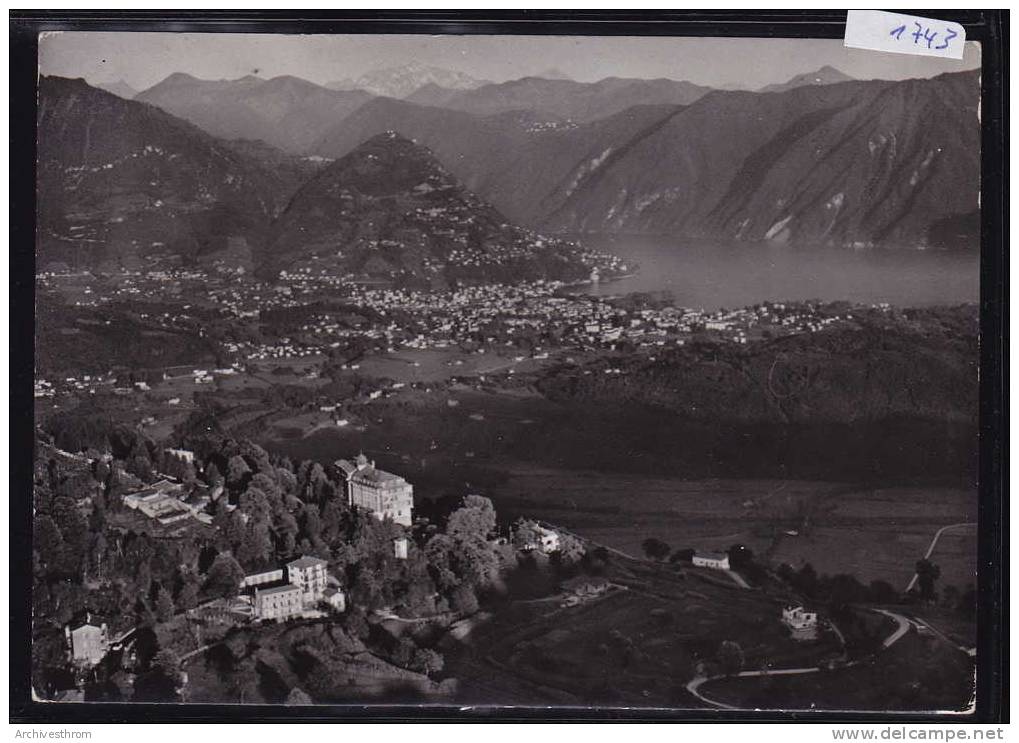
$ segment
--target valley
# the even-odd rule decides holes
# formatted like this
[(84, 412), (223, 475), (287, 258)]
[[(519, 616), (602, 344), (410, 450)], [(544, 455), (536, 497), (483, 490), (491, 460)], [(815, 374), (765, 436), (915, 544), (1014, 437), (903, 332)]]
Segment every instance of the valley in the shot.
[[(970, 700), (976, 613), (980, 339), (978, 71), (914, 79), (861, 81), (828, 66), (750, 91), (669, 79), (528, 77), (500, 82), (424, 64), (337, 73), (324, 85), (290, 75), (206, 79), (178, 71), (144, 90), (46, 75), (40, 79), (34, 385), (33, 687), (47, 699), (285, 704), (438, 703), (751, 709), (757, 707), (963, 711)], [(70, 628), (105, 634), (101, 653), (76, 651)]]

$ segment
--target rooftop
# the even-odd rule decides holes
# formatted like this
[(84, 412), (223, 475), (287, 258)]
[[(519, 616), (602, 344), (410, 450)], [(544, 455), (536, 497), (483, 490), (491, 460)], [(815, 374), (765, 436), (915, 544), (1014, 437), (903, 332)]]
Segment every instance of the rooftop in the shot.
[(351, 476), (351, 480), (357, 482), (366, 482), (376, 484), (390, 483), (394, 484), (406, 482), (403, 477), (372, 467), (368, 467), (355, 473)]
[(288, 568), (306, 569), (320, 565), (324, 566), (329, 563), (325, 560), (311, 556), (302, 555), (301, 557), (286, 564)]
[(698, 558), (713, 560), (723, 560), (728, 558), (728, 553), (696, 550), (694, 556)]
[(283, 585), (262, 589), (256, 589), (256, 595), (279, 594), (289, 592), (301, 592), (301, 587), (294, 584), (287, 584)]

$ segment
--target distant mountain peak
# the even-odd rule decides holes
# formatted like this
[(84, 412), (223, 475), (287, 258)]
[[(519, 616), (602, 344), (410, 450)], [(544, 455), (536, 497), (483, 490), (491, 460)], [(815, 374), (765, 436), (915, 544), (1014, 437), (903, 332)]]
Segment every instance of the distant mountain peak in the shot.
[(591, 275), (590, 259), (575, 244), (542, 236), (510, 223), (502, 213), (470, 190), (443, 167), (432, 151), (391, 128), (370, 138), (325, 168), (297, 192), (273, 226), (262, 269), (265, 276), (292, 269), (332, 267), (339, 271), (398, 283), (438, 287), (460, 282), (499, 281), (508, 283), (535, 278), (576, 279)]
[(760, 92), (780, 92), (810, 85), (827, 85), (851, 81), (855, 79), (828, 64), (814, 71), (798, 74), (784, 83), (768, 85), (760, 89)]
[(396, 194), (411, 191), (427, 181), (437, 185), (447, 186), (456, 183), (430, 149), (394, 130), (387, 130), (368, 139), (328, 168), (334, 175), (343, 174), (337, 180), (346, 188), (352, 188), (378, 195), (383, 193)]
[(488, 82), (477, 79), (463, 72), (415, 63), (370, 71), (354, 79), (346, 78), (329, 83), (325, 86), (337, 90), (363, 90), (376, 95), (398, 98), (404, 98), (428, 84), (433, 84), (441, 88), (456, 90), (467, 90), (476, 88)]
[(104, 90), (125, 99), (133, 99), (139, 91), (122, 79), (119, 80), (97, 83), (94, 87)]
[(159, 83), (160, 85), (173, 84), (192, 83), (199, 82), (200, 79), (190, 74), (178, 71), (170, 74)]

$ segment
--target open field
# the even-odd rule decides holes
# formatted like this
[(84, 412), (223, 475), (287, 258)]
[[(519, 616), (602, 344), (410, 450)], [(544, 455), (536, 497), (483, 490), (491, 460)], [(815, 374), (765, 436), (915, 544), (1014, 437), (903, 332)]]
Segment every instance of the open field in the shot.
[[(456, 384), (448, 389), (402, 390), (392, 398), (363, 407), (364, 416), (345, 429), (321, 430), (306, 439), (265, 442), (293, 457), (329, 461), (359, 448), (409, 477), (421, 498), (475, 489), (493, 498), (505, 522), (524, 515), (560, 524), (580, 534), (633, 555), (641, 555), (641, 542), (652, 536), (675, 548), (722, 549), (741, 542), (775, 565), (785, 562), (797, 568), (809, 561), (820, 574), (852, 573), (861, 581), (883, 580), (903, 591), (936, 531), (949, 524), (975, 521), (977, 501), (976, 489), (933, 486), (876, 487), (847, 483), (784, 479), (686, 478), (661, 471), (667, 464), (626, 447), (627, 433), (605, 428), (606, 440), (620, 439), (620, 447), (607, 458), (593, 452), (585, 458), (581, 443), (559, 467), (544, 463), (545, 453), (529, 450), (533, 437), (560, 438), (563, 451), (576, 432), (569, 428), (570, 414), (526, 387), (494, 393)], [(974, 581), (976, 562), (975, 539), (966, 530), (946, 533), (932, 556), (942, 569), (942, 584), (963, 588)], [(304, 420), (300, 429), (312, 430)]]
[(762, 678), (732, 678), (706, 682), (699, 690), (710, 698), (732, 706), (746, 709), (761, 708), (800, 710), (947, 711), (962, 711), (969, 706), (972, 683), (972, 665), (970, 659), (949, 644), (935, 637), (919, 635), (913, 630), (885, 652), (858, 666), (836, 671), (787, 676), (774, 676)]
[(970, 648), (975, 647), (977, 639), (977, 629), (975, 617), (967, 617), (958, 611), (936, 606), (918, 606), (912, 609), (909, 613), (930, 627), (937, 633), (941, 633), (944, 637), (962, 647)]
[[(911, 578), (915, 561), (922, 557), (935, 531), (946, 524), (969, 520), (976, 514), (976, 493), (942, 488), (892, 488), (884, 490), (860, 489), (841, 484), (793, 481), (718, 480), (689, 481), (609, 473), (550, 470), (517, 464), (504, 468), (510, 477), (493, 492), (499, 511), (521, 512), (566, 526), (580, 534), (633, 555), (641, 554), (641, 544), (647, 537), (659, 538), (674, 548), (723, 549), (740, 542), (777, 564), (786, 562), (797, 568), (809, 561), (819, 573), (852, 573), (865, 582), (881, 578), (901, 591)], [(963, 587), (972, 582), (976, 564), (975, 537), (950, 532), (943, 536), (932, 557), (942, 568), (942, 583)], [(810, 515), (811, 525), (803, 530), (803, 513)], [(788, 536), (786, 531), (797, 531), (799, 536)]]
[(495, 699), (513, 704), (553, 700), (565, 704), (601, 703), (634, 706), (704, 706), (687, 692), (684, 685), (701, 670), (714, 667), (719, 644), (729, 638), (743, 648), (746, 668), (781, 667), (792, 664), (814, 664), (841, 651), (835, 637), (824, 634), (815, 642), (798, 643), (790, 638), (780, 622), (780, 610), (786, 596), (744, 590), (700, 579), (693, 571), (680, 576), (670, 568), (614, 557), (604, 576), (617, 587), (602, 596), (573, 607), (564, 607), (557, 601), (507, 599), (493, 609), (492, 616), (461, 641), (445, 640), (446, 672), (459, 678), (458, 703), (481, 703)]
[(404, 383), (421, 382), (442, 382), (454, 377), (475, 376), (513, 371), (517, 373), (533, 372), (549, 364), (549, 360), (539, 360), (528, 357), (521, 358), (520, 353), (509, 350), (505, 352), (491, 351), (483, 354), (466, 352), (458, 348), (438, 349), (416, 349), (406, 348), (392, 353), (370, 354), (358, 361), (356, 372), (367, 376), (385, 378)]

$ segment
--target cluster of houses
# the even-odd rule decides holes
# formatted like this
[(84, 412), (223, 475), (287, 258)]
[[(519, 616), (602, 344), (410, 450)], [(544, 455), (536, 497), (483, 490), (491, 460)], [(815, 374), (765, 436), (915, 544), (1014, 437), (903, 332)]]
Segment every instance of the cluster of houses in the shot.
[[(351, 300), (388, 318), (396, 314), (406, 318), (401, 325), (389, 320), (385, 326), (349, 328), (328, 315), (317, 316), (301, 327), (303, 346), (288, 338), (286, 352), (298, 357), (339, 345), (344, 338), (359, 337), (377, 341), (391, 351), (397, 348), (439, 349), (469, 342), (513, 345), (516, 339), (536, 335), (554, 335), (557, 345), (587, 349), (611, 347), (624, 341), (644, 348), (685, 343), (687, 336), (697, 332), (712, 332), (737, 343), (746, 343), (753, 328), (768, 328), (779, 333), (820, 330), (844, 318), (807, 303), (794, 305), (765, 305), (735, 310), (709, 311), (668, 307), (629, 310), (608, 299), (586, 296), (562, 296), (563, 282), (539, 281), (511, 285), (491, 284), (431, 292), (351, 285), (346, 288)], [(318, 276), (302, 274), (302, 291), (313, 295)], [(264, 355), (266, 349), (253, 347), (247, 352)]]
[[(337, 580), (327, 574), (327, 561), (311, 556), (302, 556), (280, 568), (245, 576), (241, 584), (242, 589), (251, 589), (252, 617), (264, 620), (283, 620), (307, 614), (323, 602), (340, 612), (345, 611), (345, 597)], [(411, 526), (413, 518), (413, 486), (402, 477), (375, 467), (375, 463), (361, 453), (352, 460), (341, 459), (334, 464), (344, 478), (344, 491), (349, 505), (366, 511), (379, 520), (389, 519), (402, 526)], [(409, 538), (402, 536), (393, 539), (393, 556), (397, 559), (407, 559), (409, 551)]]
[[(488, 284), (435, 291), (386, 288), (359, 283), (355, 277), (326, 267), (303, 267), (281, 274), (277, 287), (246, 277), (242, 281), (199, 270), (172, 269), (120, 274), (99, 292), (105, 301), (127, 290), (155, 297), (185, 293), (197, 305), (218, 309), (225, 317), (256, 318), (266, 310), (299, 307), (340, 291), (346, 301), (373, 312), (382, 321), (349, 323), (327, 314), (315, 316), (291, 336), (260, 342), (224, 342), (224, 351), (240, 359), (263, 361), (307, 358), (326, 353), (354, 338), (376, 341), (380, 348), (444, 349), (458, 344), (519, 345), (525, 340), (543, 336), (550, 346), (584, 349), (612, 348), (625, 342), (650, 351), (665, 345), (683, 345), (692, 333), (711, 332), (737, 343), (747, 343), (752, 331), (782, 334), (818, 331), (841, 321), (853, 321), (852, 313), (812, 303), (770, 303), (734, 310), (707, 311), (670, 306), (627, 310), (612, 298), (564, 294), (564, 282), (539, 280), (512, 284)], [(46, 399), (62, 391), (99, 391), (96, 381), (87, 379), (38, 380), (34, 395)], [(592, 279), (628, 269), (617, 259), (608, 263), (602, 254), (582, 252), (582, 259), (592, 264)], [(139, 314), (141, 318), (174, 328), (195, 326), (192, 314), (165, 312), (158, 315)], [(195, 384), (206, 385), (222, 374), (238, 372), (238, 363), (225, 369), (192, 371)], [(57, 284), (61, 276), (44, 277), (48, 284)], [(129, 394), (133, 388), (117, 388), (119, 394)]]

